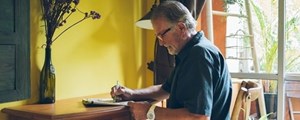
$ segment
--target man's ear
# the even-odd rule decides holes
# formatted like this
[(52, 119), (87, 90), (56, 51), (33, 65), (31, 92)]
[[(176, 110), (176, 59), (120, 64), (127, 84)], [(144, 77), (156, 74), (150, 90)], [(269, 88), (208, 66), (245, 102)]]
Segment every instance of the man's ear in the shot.
[(178, 22), (177, 25), (178, 29), (180, 33), (180, 37), (185, 38), (185, 34), (187, 30), (187, 29), (186, 25), (182, 22)]
[(180, 31), (183, 31), (188, 28), (186, 26), (183, 22), (179, 22), (177, 23), (178, 25), (178, 29), (179, 27)]

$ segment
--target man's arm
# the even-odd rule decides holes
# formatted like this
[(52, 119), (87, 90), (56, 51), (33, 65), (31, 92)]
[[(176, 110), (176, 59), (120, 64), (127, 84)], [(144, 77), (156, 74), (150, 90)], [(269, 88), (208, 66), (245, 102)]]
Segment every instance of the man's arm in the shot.
[[(176, 120), (210, 120), (210, 117), (208, 116), (198, 114), (190, 113), (186, 108), (174, 109), (164, 108), (160, 107), (156, 107), (154, 110), (155, 116), (155, 120)], [(130, 110), (132, 114), (133, 117), (138, 120), (143, 120), (147, 119), (146, 115), (151, 105), (147, 103), (143, 102), (132, 102), (128, 104), (130, 106)]]
[(132, 100), (136, 101), (145, 100), (149, 100), (160, 101), (168, 98), (170, 94), (162, 89), (162, 85), (155, 85), (153, 86), (152, 86), (145, 88), (133, 90), (122, 86), (118, 87), (115, 86), (111, 88), (111, 93), (110, 93), (112, 97), (119, 97), (123, 100)]
[(158, 107), (155, 110), (156, 120), (163, 120), (168, 119), (172, 120), (170, 119), (176, 120), (174, 119), (183, 120), (210, 120), (210, 117), (208, 116), (198, 114), (190, 113), (186, 108), (174, 109), (170, 109)]
[(133, 100), (145, 100), (149, 99), (157, 101), (161, 101), (168, 98), (169, 97), (169, 93), (162, 89), (162, 85), (153, 85), (155, 86), (151, 86), (146, 88), (134, 90), (132, 96)]

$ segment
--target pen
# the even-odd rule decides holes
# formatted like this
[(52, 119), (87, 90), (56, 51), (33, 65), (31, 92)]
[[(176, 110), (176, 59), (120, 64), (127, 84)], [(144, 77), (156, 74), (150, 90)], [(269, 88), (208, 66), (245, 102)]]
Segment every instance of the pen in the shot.
[(120, 85), (119, 87), (119, 81), (117, 79), (116, 88), (117, 89), (119, 89)]
[[(114, 102), (117, 102), (122, 100), (122, 98), (118, 96), (114, 96), (113, 98)], [(117, 82), (115, 86), (115, 89), (119, 89), (120, 87), (118, 79)]]

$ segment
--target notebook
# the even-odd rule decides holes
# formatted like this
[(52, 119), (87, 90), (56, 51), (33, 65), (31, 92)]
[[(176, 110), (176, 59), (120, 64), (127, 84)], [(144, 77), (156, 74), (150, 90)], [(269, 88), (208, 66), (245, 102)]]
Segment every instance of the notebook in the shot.
[(112, 98), (84, 98), (86, 99), (82, 99), (82, 103), (86, 106), (127, 106), (128, 102), (128, 101), (115, 102)]

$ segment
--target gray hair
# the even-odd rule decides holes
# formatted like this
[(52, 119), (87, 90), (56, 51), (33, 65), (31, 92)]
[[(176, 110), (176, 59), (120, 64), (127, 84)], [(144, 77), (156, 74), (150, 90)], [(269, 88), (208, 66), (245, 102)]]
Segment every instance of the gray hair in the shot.
[(189, 30), (195, 29), (197, 24), (196, 20), (195, 20), (190, 12), (184, 5), (177, 1), (164, 1), (156, 7), (153, 11), (153, 13), (151, 17), (151, 20), (155, 20), (159, 18), (166, 18), (167, 21), (173, 24), (175, 24), (180, 21), (182, 22), (186, 25)]

